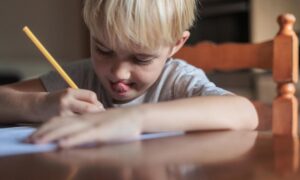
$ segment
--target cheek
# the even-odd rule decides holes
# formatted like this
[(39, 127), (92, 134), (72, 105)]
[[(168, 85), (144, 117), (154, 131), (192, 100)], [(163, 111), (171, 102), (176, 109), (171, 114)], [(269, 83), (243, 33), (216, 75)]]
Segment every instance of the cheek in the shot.
[(109, 69), (109, 65), (110, 64), (104, 63), (108, 61), (104, 61), (101, 57), (97, 56), (91, 56), (92, 60), (92, 65), (94, 70), (98, 77), (98, 78), (103, 77), (103, 75), (107, 74), (107, 72)]
[(144, 84), (152, 84), (157, 80), (161, 73), (163, 66), (161, 65), (157, 66), (157, 65), (153, 66), (152, 66), (141, 68), (135, 73), (134, 78), (135, 80), (140, 82)]

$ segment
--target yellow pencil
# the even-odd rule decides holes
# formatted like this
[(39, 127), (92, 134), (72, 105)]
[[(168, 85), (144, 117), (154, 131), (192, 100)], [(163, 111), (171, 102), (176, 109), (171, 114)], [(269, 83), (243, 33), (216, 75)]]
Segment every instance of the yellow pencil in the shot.
[(73, 81), (62, 68), (57, 62), (46, 49), (35, 36), (26, 25), (23, 29), (23, 30), (26, 34), (41, 52), (46, 58), (50, 63), (58, 72), (62, 77), (68, 84), (71, 88), (78, 89), (78, 87)]

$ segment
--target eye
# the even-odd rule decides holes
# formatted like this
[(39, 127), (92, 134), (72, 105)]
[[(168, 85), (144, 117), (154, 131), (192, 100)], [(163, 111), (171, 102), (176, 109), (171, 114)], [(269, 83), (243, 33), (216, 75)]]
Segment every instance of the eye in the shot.
[(135, 56), (134, 58), (134, 62), (137, 64), (144, 65), (148, 65), (152, 63), (155, 58), (156, 57), (151, 56), (145, 57), (147, 56), (141, 57)]
[(114, 53), (112, 50), (101, 48), (97, 46), (95, 46), (95, 49), (97, 53), (104, 55), (113, 55)]

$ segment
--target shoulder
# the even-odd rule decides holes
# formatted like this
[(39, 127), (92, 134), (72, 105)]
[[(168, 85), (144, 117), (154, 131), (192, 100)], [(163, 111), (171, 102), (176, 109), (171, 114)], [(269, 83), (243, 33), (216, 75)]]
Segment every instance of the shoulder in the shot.
[(170, 58), (166, 63), (164, 71), (169, 73), (169, 75), (179, 77), (188, 77), (186, 76), (194, 77), (192, 76), (201, 77), (205, 76), (205, 75), (204, 71), (200, 68), (194, 66), (181, 59)]
[(179, 59), (171, 59), (166, 63), (165, 74), (166, 79), (171, 80), (173, 89), (174, 91), (174, 96), (177, 97), (184, 97), (204, 95), (220, 95), (227, 94), (230, 93), (220, 88), (215, 86), (215, 84), (208, 79), (204, 71), (201, 69), (189, 64), (183, 60)]
[(64, 65), (63, 67), (67, 70), (70, 69), (68, 70), (72, 70), (76, 69), (78, 70), (80, 69), (85, 70), (83, 69), (88, 69), (92, 68), (91, 60), (89, 59), (81, 59), (83, 60), (78, 60)]
[(76, 80), (80, 82), (84, 80), (84, 79), (91, 78), (91, 75), (92, 77), (94, 73), (91, 61), (90, 59), (84, 59), (82, 60), (74, 61), (63, 66), (63, 68), (66, 72), (69, 75)]
[[(89, 59), (82, 59), (84, 60), (75, 61), (67, 64), (65, 63), (62, 68), (63, 68), (70, 77), (80, 88), (85, 87), (85, 81), (92, 76), (93, 76), (93, 72), (91, 62)], [(53, 70), (48, 73), (41, 76), (40, 75), (40, 79), (45, 87), (47, 91), (53, 91), (64, 88), (69, 87), (66, 83), (56, 70)]]
[(90, 59), (84, 59), (82, 60), (74, 61), (63, 66), (63, 68), (69, 76), (75, 80), (79, 82), (77, 83), (83, 83), (86, 79), (90, 79), (93, 75), (94, 77), (94, 73), (91, 61)]
[(181, 59), (173, 58), (171, 58), (167, 60), (166, 65), (168, 67), (175, 67), (179, 68), (182, 67), (180, 68), (185, 67), (195, 67), (189, 64), (185, 61)]

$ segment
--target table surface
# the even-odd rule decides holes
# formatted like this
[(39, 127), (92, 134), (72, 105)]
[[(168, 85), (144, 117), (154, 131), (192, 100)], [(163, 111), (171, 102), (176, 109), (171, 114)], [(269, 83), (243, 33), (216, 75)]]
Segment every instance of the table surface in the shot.
[(100, 145), (98, 147), (64, 150), (52, 152), (20, 155), (4, 157), (0, 157), (0, 179), (53, 179), (57, 180), (64, 179), (98, 179), (125, 180), (138, 179), (144, 180), (205, 179), (213, 180), (224, 179), (232, 180), (239, 179), (248, 180), (252, 179), (259, 180), (300, 179), (299, 162), (299, 138), (295, 138), (287, 136), (272, 136), (271, 132), (241, 131), (219, 131), (213, 132), (190, 133), (186, 135), (132, 142), (128, 143)]

